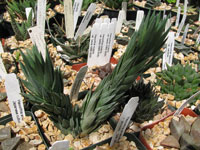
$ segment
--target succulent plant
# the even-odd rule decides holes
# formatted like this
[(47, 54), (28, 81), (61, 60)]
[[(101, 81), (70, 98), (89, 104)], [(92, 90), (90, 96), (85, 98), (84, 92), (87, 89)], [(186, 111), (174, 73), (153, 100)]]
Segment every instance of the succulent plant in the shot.
[[(64, 29), (60, 26), (56, 24), (53, 24), (53, 26), (52, 31), (49, 26), (50, 25), (48, 25), (51, 41), (54, 45), (55, 46), (62, 46), (60, 47), (64, 50), (59, 53), (66, 54), (69, 58), (69, 60), (71, 60), (79, 58), (83, 58), (83, 62), (86, 62), (87, 58), (88, 51), (89, 47), (90, 38), (89, 33), (87, 34), (85, 34), (77, 39), (78, 40), (70, 39), (66, 38), (66, 35)], [(67, 43), (68, 44), (63, 44), (63, 43)]]
[(34, 12), (35, 12), (35, 8), (37, 1), (35, 0), (18, 0), (20, 1), (15, 0), (9, 1), (7, 0), (7, 9), (8, 9), (10, 13), (14, 14), (18, 17), (23, 20), (27, 20), (26, 15), (25, 9), (28, 7), (31, 7)]
[(132, 98), (130, 97), (134, 97), (138, 96), (139, 98), (139, 104), (137, 108), (132, 117), (132, 120), (139, 123), (144, 123), (142, 122), (147, 121), (153, 119), (154, 116), (160, 111), (164, 104), (164, 101), (158, 101), (158, 97), (153, 89), (153, 85), (152, 87), (151, 83), (145, 84), (143, 79), (138, 80), (140, 81), (135, 81), (133, 85), (131, 87), (127, 93), (127, 95), (129, 95), (128, 99)]
[(153, 9), (152, 8), (162, 5), (161, 4), (161, 0), (147, 0), (145, 6), (146, 7)]
[(176, 0), (166, 0), (164, 1), (170, 4), (172, 3), (176, 3)]
[(172, 119), (169, 126), (170, 128), (171, 135), (167, 136), (161, 143), (161, 145), (166, 146), (172, 148), (177, 148), (181, 150), (199, 150), (200, 148), (200, 117), (196, 117), (198, 118), (190, 125), (190, 123), (186, 121), (186, 120), (182, 115), (179, 119), (179, 121)]
[[(110, 74), (103, 79), (94, 92), (90, 90), (83, 100), (82, 106), (75, 105), (73, 106), (68, 96), (63, 94), (63, 84), (61, 72), (57, 69), (54, 69), (47, 50), (46, 60), (44, 61), (41, 54), (40, 54), (35, 46), (32, 51), (28, 50), (26, 55), (22, 53), (24, 63), (20, 63), (23, 72), (26, 78), (23, 82), (24, 86), (28, 89), (27, 93), (23, 93), (23, 96), (33, 104), (39, 104), (39, 107), (49, 114), (50, 118), (63, 134), (71, 133), (74, 135), (86, 136), (97, 128), (109, 118), (112, 113), (120, 104), (125, 98), (125, 94), (137, 77), (142, 74), (158, 61), (162, 55), (162, 51), (159, 50), (164, 44), (169, 30), (165, 32), (165, 26), (167, 19), (163, 20), (161, 16), (154, 13), (150, 16), (150, 12), (149, 14), (141, 25), (139, 30), (133, 34), (124, 54), (120, 59), (117, 65), (111, 74)], [(153, 40), (149, 40), (152, 36), (156, 38)]]
[[(189, 64), (187, 64), (184, 66), (180, 64), (176, 64), (176, 65), (169, 67), (171, 66), (167, 66), (167, 70), (163, 70), (162, 72), (156, 73), (157, 82), (154, 84), (162, 87), (161, 88), (160, 92), (162, 93), (166, 93), (174, 95), (176, 101), (178, 101), (183, 100), (188, 98), (198, 91), (199, 90), (200, 90), (199, 86), (200, 84), (200, 74), (195, 71)], [(199, 98), (198, 96), (195, 100)]]
[(22, 23), (21, 24), (16, 21), (13, 13), (9, 11), (9, 12), (11, 19), (11, 23), (14, 33), (15, 31), (15, 36), (17, 41), (23, 41), (29, 38), (29, 35), (27, 29), (31, 27), (32, 25), (32, 12), (30, 13), (28, 18), (27, 21), (22, 21)]
[[(99, 1), (97, 0), (83, 0), (82, 9), (83, 10), (87, 10), (88, 6), (92, 3)], [(62, 5), (64, 5), (64, 2), (61, 0), (59, 0)], [(74, 0), (71, 1), (74, 3)]]

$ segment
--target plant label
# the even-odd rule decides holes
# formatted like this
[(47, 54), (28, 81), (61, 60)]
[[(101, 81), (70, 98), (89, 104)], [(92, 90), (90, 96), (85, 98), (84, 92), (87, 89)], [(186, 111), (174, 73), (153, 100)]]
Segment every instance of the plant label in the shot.
[(4, 65), (2, 58), (0, 56), (0, 75), (1, 79), (5, 79), (5, 75), (6, 77), (7, 72)]
[(163, 55), (164, 55), (163, 58), (162, 66), (162, 70), (166, 70), (167, 68), (166, 63), (170, 66), (172, 65), (173, 57), (174, 49), (175, 39), (174, 32), (169, 32), (168, 37), (168, 39), (166, 43), (167, 46)]
[(98, 19), (94, 25), (93, 25), (90, 38), (90, 44), (88, 54), (88, 60), (87, 64), (90, 68), (90, 66), (99, 65), (101, 66), (106, 64), (109, 63), (112, 51), (112, 47), (114, 42), (115, 33), (116, 23), (116, 19), (112, 19), (110, 23), (110, 19)]
[(51, 150), (69, 150), (69, 146), (70, 142), (66, 140), (62, 140), (64, 141), (58, 141), (54, 142), (54, 144), (48, 149)]
[(182, 8), (178, 7), (178, 12), (177, 13), (175, 26), (176, 27), (180, 26), (179, 25), (180, 17), (181, 9)]
[(74, 36), (74, 18), (72, 4), (72, 0), (64, 0), (64, 11), (65, 21), (66, 37), (69, 38), (73, 38)]
[(193, 35), (196, 35), (200, 29), (200, 25), (195, 31)]
[(82, 82), (84, 78), (88, 68), (88, 66), (83, 66), (79, 71), (77, 74), (77, 75), (71, 89), (70, 96), (70, 97), (71, 102), (73, 100), (77, 101), (78, 100), (78, 96), (81, 85)]
[(183, 45), (187, 36), (189, 25), (188, 23), (185, 28), (182, 40), (181, 44), (182, 43)]
[(139, 97), (132, 97), (129, 101), (125, 106), (123, 111), (120, 117), (120, 118), (119, 122), (118, 122), (114, 132), (113, 136), (111, 140), (110, 146), (113, 146), (113, 144), (119, 141), (122, 136), (123, 136), (126, 129), (129, 124), (130, 120), (136, 109), (138, 105), (139, 99)]
[(176, 3), (176, 7), (178, 7), (179, 6), (180, 0), (177, 0)]
[(96, 4), (95, 3), (91, 3), (88, 9), (87, 10), (86, 14), (81, 22), (81, 23), (75, 35), (75, 39), (74, 37), (75, 41), (78, 37), (78, 36), (82, 36), (82, 35), (86, 28), (89, 23), (89, 22), (91, 19), (94, 12), (96, 8)]
[(16, 123), (20, 123), (25, 115), (25, 112), (22, 99), (19, 82), (15, 74), (13, 73), (9, 74), (8, 73), (5, 77), (5, 88), (7, 93), (8, 101), (12, 116), (14, 122), (15, 121)]
[(34, 19), (34, 14), (32, 8), (33, 7), (27, 7), (26, 9), (25, 7), (26, 16), (27, 20), (29, 16), (32, 11), (32, 19)]
[(1, 41), (0, 42), (0, 53), (4, 53), (4, 51)]
[(120, 10), (119, 12), (117, 24), (116, 29), (116, 33), (115, 31), (116, 34), (120, 33), (122, 26), (123, 23), (126, 18), (126, 12), (124, 10)]
[(81, 13), (81, 11), (83, 0), (75, 0), (73, 5), (74, 19), (74, 33), (76, 28), (76, 27), (78, 20), (79, 17)]
[(45, 29), (45, 25), (46, 15), (46, 7), (47, 1), (45, 0), (37, 0), (37, 26), (40, 26), (41, 30), (42, 29), (40, 33), (44, 38)]
[(127, 17), (127, 2), (122, 2), (122, 10), (126, 11), (125, 12), (125, 20)]
[(200, 41), (200, 33), (197, 38), (196, 43), (195, 45), (199, 45)]
[(142, 22), (144, 15), (144, 11), (140, 10), (138, 10), (137, 13), (136, 19), (136, 23), (135, 30), (137, 31), (139, 28)]
[(199, 17), (198, 21), (200, 21), (200, 7), (199, 10)]
[(174, 116), (180, 115), (180, 114), (182, 111), (187, 105), (188, 104), (193, 101), (193, 99), (200, 95), (200, 91), (198, 91), (198, 92), (194, 94), (189, 98), (178, 108), (174, 114)]
[(92, 28), (91, 33), (89, 47), (88, 54), (87, 65), (90, 67), (96, 64), (96, 61), (97, 57), (96, 59), (97, 47), (96, 49), (97, 45), (98, 37), (100, 25), (99, 23), (95, 23)]
[(170, 28), (171, 24), (171, 23), (170, 19), (168, 19), (165, 27), (165, 31), (166, 31)]
[(32, 27), (28, 29), (28, 32), (33, 43), (34, 44), (36, 45), (38, 49), (41, 53), (43, 57), (44, 61), (46, 58), (46, 44), (44, 39), (44, 35), (43, 37), (41, 33), (42, 29), (38, 26), (34, 26), (36, 27)]

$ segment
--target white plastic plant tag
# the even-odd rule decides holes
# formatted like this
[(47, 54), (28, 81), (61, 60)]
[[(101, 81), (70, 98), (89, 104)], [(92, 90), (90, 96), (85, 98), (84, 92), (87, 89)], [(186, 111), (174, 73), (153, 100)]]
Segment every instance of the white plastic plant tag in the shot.
[(180, 0), (177, 0), (176, 3), (176, 7), (178, 7), (179, 6)]
[(3, 53), (4, 51), (1, 41), (0, 42), (0, 53)]
[(64, 0), (64, 11), (65, 21), (66, 37), (69, 38), (73, 38), (74, 36), (74, 17), (73, 13), (72, 0)]
[(81, 22), (81, 23), (75, 35), (75, 39), (74, 37), (75, 41), (78, 37), (78, 36), (82, 36), (82, 35), (84, 31), (87, 27), (87, 25), (88, 25), (90, 20), (91, 20), (93, 14), (96, 8), (96, 4), (95, 3), (91, 3), (88, 9), (87, 10), (86, 14)]
[(112, 53), (112, 48), (114, 43), (115, 35), (115, 30), (117, 22), (116, 18), (114, 18), (110, 21), (112, 22), (109, 24), (109, 31), (107, 35), (105, 48), (104, 55), (103, 60), (104, 58), (104, 65), (110, 62), (110, 60)]
[(184, 44), (186, 37), (188, 32), (189, 24), (187, 24), (184, 31), (183, 37), (181, 43)]
[(167, 69), (166, 63), (170, 66), (172, 65), (173, 57), (174, 49), (175, 39), (174, 32), (169, 32), (168, 37), (168, 39), (166, 43), (167, 47), (164, 53), (164, 56), (162, 69), (165, 70)]
[(77, 75), (71, 89), (70, 96), (70, 100), (76, 100), (74, 101), (78, 100), (78, 96), (81, 85), (82, 82), (84, 78), (88, 68), (88, 66), (83, 66), (79, 71), (77, 74)]
[(119, 12), (117, 24), (116, 29), (116, 33), (115, 31), (116, 34), (120, 33), (122, 26), (123, 23), (126, 18), (126, 12), (124, 10), (120, 10)]
[(127, 2), (122, 2), (122, 10), (126, 11), (125, 12), (125, 20), (127, 17)]
[(25, 7), (26, 16), (27, 20), (32, 10), (32, 19), (34, 19), (34, 14), (32, 8), (33, 7), (27, 7), (26, 9)]
[(58, 141), (54, 142), (54, 144), (48, 149), (51, 150), (69, 150), (69, 144), (70, 142), (66, 140), (62, 140), (64, 141)]
[(1, 57), (0, 58), (0, 75), (1, 79), (5, 79), (5, 77), (7, 73), (7, 72), (3, 63), (3, 61)]
[(179, 25), (180, 17), (181, 9), (182, 8), (178, 7), (178, 12), (177, 13), (175, 26), (176, 27), (180, 26)]
[(40, 33), (44, 38), (45, 29), (45, 25), (46, 15), (46, 7), (47, 1), (45, 0), (37, 0), (37, 26), (40, 26), (41, 30), (42, 29)]
[(197, 34), (199, 32), (200, 28), (200, 25), (195, 31), (193, 34), (193, 36)]
[(144, 15), (144, 11), (140, 10), (138, 10), (137, 13), (136, 19), (136, 23), (135, 30), (137, 31), (139, 28), (142, 22)]
[(182, 30), (183, 26), (184, 26), (187, 15), (187, 7), (188, 1), (186, 0), (184, 2), (184, 12), (183, 17), (181, 21), (180, 25), (176, 34), (176, 38), (178, 38), (180, 34), (180, 33)]
[(200, 7), (199, 10), (199, 17), (198, 21), (200, 21)]
[(111, 23), (109, 18), (104, 20), (100, 19), (93, 25), (90, 38), (90, 42), (89, 46), (88, 57), (87, 65), (90, 67), (96, 65), (97, 65), (101, 66), (106, 64), (109, 63), (112, 51), (112, 47), (114, 42), (115, 33), (116, 23), (116, 19), (112, 19)]
[(23, 118), (25, 115), (25, 113), (22, 99), (19, 82), (15, 74), (13, 73), (9, 74), (8, 73), (5, 77), (5, 87), (8, 99), (8, 101), (12, 116), (14, 122), (15, 121), (16, 123), (20, 123), (23, 119)]
[(46, 44), (44, 39), (44, 35), (43, 37), (41, 33), (42, 31), (42, 29), (38, 26), (34, 26), (36, 27), (32, 27), (28, 29), (28, 32), (33, 43), (34, 44), (36, 45), (38, 49), (41, 53), (45, 61), (46, 57)]
[(166, 50), (165, 48), (162, 59), (162, 70), (166, 70), (167, 69), (166, 64), (166, 52), (165, 54)]
[(200, 41), (200, 33), (197, 38), (196, 43), (195, 45), (199, 45)]
[(74, 31), (75, 31), (78, 19), (81, 13), (81, 11), (83, 0), (75, 0), (73, 6), (74, 20)]
[(166, 31), (170, 28), (171, 24), (171, 23), (170, 19), (168, 19), (165, 27), (165, 31)]
[(87, 65), (90, 67), (96, 64), (96, 61), (97, 57), (96, 59), (97, 47), (98, 45), (97, 44), (99, 31), (100, 25), (99, 23), (95, 23), (92, 28), (91, 33), (89, 47), (88, 54)]
[(113, 135), (111, 141), (110, 146), (113, 146), (113, 144), (119, 141), (122, 136), (123, 136), (126, 129), (129, 123), (131, 118), (135, 111), (138, 105), (139, 99), (139, 97), (132, 97), (129, 101), (125, 106), (121, 115), (120, 118), (119, 122), (118, 122)]
[(179, 115), (182, 111), (187, 105), (188, 104), (193, 101), (193, 99), (200, 95), (200, 91), (199, 91), (193, 95), (189, 98), (178, 108), (174, 114), (174, 116), (175, 116)]

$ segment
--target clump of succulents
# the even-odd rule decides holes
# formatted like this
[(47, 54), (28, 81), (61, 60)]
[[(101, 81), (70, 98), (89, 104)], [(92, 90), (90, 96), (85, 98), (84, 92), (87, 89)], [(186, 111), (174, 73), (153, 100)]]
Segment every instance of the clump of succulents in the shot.
[(12, 12), (8, 11), (10, 15), (11, 21), (11, 25), (13, 29), (13, 30), (15, 33), (16, 40), (21, 41), (23, 41), (29, 38), (29, 35), (27, 29), (31, 27), (32, 25), (32, 10), (31, 13), (29, 15), (28, 19), (25, 21), (20, 22), (22, 23), (18, 23), (15, 18), (15, 16)]
[(145, 6), (145, 7), (152, 8), (150, 9), (157, 7), (161, 5), (161, 0), (147, 0)]
[[(157, 80), (156, 85), (160, 86), (161, 88), (160, 92), (162, 93), (166, 93), (174, 95), (175, 99), (176, 100), (178, 101), (183, 100), (188, 98), (198, 91), (200, 90), (200, 74), (195, 71), (189, 64), (187, 64), (184, 66), (180, 64), (176, 64), (176, 65), (169, 67), (171, 66), (167, 66), (167, 70), (163, 70), (162, 72), (156, 73), (157, 77), (156, 75)], [(195, 98), (197, 99), (200, 98), (200, 97)]]
[(35, 13), (35, 8), (37, 1), (35, 0), (21, 0), (19, 1), (14, 0), (10, 1), (7, 1), (7, 8), (10, 13), (15, 14), (15, 17), (18, 17), (20, 19), (25, 20), (29, 18), (26, 18), (26, 12), (25, 10), (28, 6), (29, 8), (30, 6)]
[(122, 8), (122, 2), (127, 2), (128, 4), (127, 8), (129, 8), (133, 6), (134, 5), (130, 3), (129, 4), (130, 0), (101, 0), (106, 6), (112, 9), (117, 9), (117, 10)]
[[(91, 3), (97, 2), (99, 0), (83, 0), (82, 9), (83, 10), (87, 10), (87, 9)], [(59, 0), (62, 5), (64, 5), (64, 2), (61, 0)], [(74, 0), (71, 1), (74, 3)]]
[(129, 95), (128, 99), (132, 98), (130, 97), (134, 97), (138, 96), (139, 98), (139, 104), (134, 113), (132, 117), (132, 120), (139, 123), (144, 123), (142, 122), (147, 121), (153, 119), (154, 116), (160, 111), (164, 104), (164, 101), (158, 101), (158, 97), (153, 89), (153, 87), (150, 82), (147, 84), (145, 84), (143, 79), (138, 80), (140, 81), (135, 81), (133, 85), (131, 87), (127, 93)]
[(170, 148), (176, 148), (182, 150), (199, 150), (200, 148), (200, 117), (196, 117), (198, 118), (190, 125), (190, 123), (182, 116), (181, 116), (178, 121), (174, 119), (172, 119), (169, 126), (170, 128), (171, 135), (167, 136), (161, 143), (161, 145), (166, 146)]
[[(146, 18), (141, 25), (139, 30), (133, 34), (125, 52), (119, 61), (113, 72), (104, 78), (97, 87), (95, 91), (90, 90), (83, 100), (82, 106), (72, 105), (69, 96), (63, 93), (63, 84), (62, 75), (59, 69), (54, 69), (47, 50), (46, 51), (46, 57), (45, 61), (35, 46), (31, 52), (31, 50), (27, 51), (27, 54), (21, 53), (23, 59), (23, 63), (21, 62), (21, 67), (26, 79), (22, 81), (24, 85), (28, 90), (28, 91), (22, 95), (29, 101), (34, 104), (38, 104), (38, 107), (48, 113), (50, 118), (54, 123), (58, 129), (60, 129), (62, 133), (66, 134), (70, 133), (74, 135), (85, 136), (87, 135), (96, 129), (109, 118), (112, 113), (126, 97), (125, 93), (127, 92), (132, 84), (140, 74), (141, 75), (159, 60), (163, 54), (160, 49), (166, 41), (169, 30), (165, 32), (165, 26), (167, 19), (163, 20), (161, 16), (154, 13), (150, 17), (150, 13)], [(148, 40), (152, 37), (156, 38), (153, 40)]]
[[(52, 26), (51, 30), (48, 24), (50, 36), (51, 37), (51, 41), (54, 45), (55, 46), (59, 46), (64, 50), (59, 53), (66, 54), (69, 58), (69, 60), (73, 60), (79, 58), (83, 58), (83, 62), (86, 62), (87, 58), (88, 51), (89, 47), (90, 38), (89, 33), (87, 34), (82, 35), (82, 36), (77, 38), (77, 40), (66, 38), (66, 35), (64, 29), (60, 26), (56, 24), (53, 24), (53, 28)], [(64, 44), (65, 43), (67, 44)]]

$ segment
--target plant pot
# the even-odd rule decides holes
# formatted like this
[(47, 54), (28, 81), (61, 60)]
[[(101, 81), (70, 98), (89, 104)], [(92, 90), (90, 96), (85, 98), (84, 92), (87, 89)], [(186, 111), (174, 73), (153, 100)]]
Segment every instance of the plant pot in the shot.
[(157, 14), (161, 13), (163, 15), (165, 11), (166, 16), (167, 14), (168, 16), (171, 12), (171, 10), (164, 10), (166, 11), (162, 10), (157, 10), (145, 7), (140, 6), (135, 4), (135, 3), (132, 4), (140, 10), (143, 10), (145, 15), (147, 15), (149, 12), (150, 10), (151, 14), (154, 12)]
[[(108, 18), (118, 18), (119, 10), (115, 10), (104, 8), (103, 14), (101, 15), (106, 15), (110, 17)], [(132, 20), (136, 20), (137, 10), (136, 11), (132, 10), (127, 10), (127, 15), (126, 19), (127, 21)]]
[[(139, 138), (144, 145), (148, 150), (153, 150), (146, 141), (144, 137), (143, 136), (142, 131), (146, 130), (147, 129), (151, 129), (157, 124), (160, 122), (162, 122), (167, 118), (170, 116), (171, 116), (176, 112), (174, 112), (170, 114), (160, 120), (146, 126), (141, 129), (140, 133)], [(185, 116), (189, 115), (193, 117), (198, 117), (198, 115), (191, 110), (187, 108), (184, 108), (182, 112), (180, 113)]]
[[(146, 150), (145, 146), (144, 146), (136, 136), (135, 134), (125, 133), (124, 136), (126, 136), (128, 141), (132, 141), (135, 142), (136, 145), (139, 150)], [(100, 146), (111, 142), (111, 138), (109, 138), (105, 140), (96, 144), (95, 144), (81, 150), (93, 150), (96, 146)]]
[[(72, 69), (78, 71), (80, 70), (80, 68), (88, 64), (86, 63), (78, 63), (76, 64), (72, 64)], [(112, 64), (116, 64), (119, 62), (113, 57), (111, 57), (110, 62)]]
[[(5, 116), (1, 118), (0, 119), (0, 125), (6, 125), (8, 122), (13, 121), (11, 114), (6, 116)], [(33, 114), (29, 111), (25, 111), (25, 115), (27, 116), (31, 116), (32, 118), (33, 121), (34, 119), (36, 126), (38, 126), (36, 120), (34, 118)], [(38, 131), (41, 138), (42, 138), (42, 137), (41, 133), (38, 127)], [(46, 142), (42, 139), (43, 141), (44, 144)]]

